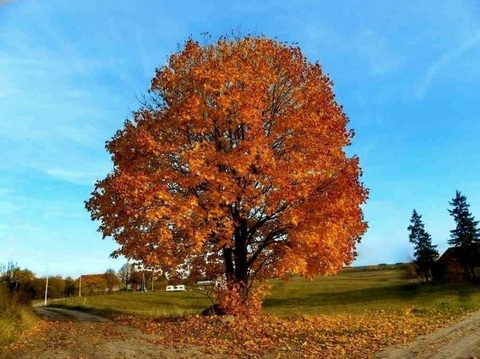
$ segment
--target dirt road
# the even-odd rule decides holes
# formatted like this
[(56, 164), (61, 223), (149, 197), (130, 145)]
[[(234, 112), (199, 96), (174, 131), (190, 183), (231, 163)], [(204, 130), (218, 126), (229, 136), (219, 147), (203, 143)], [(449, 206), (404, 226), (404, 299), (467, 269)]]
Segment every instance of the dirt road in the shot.
[(73, 320), (81, 322), (107, 322), (108, 320), (102, 317), (78, 311), (65, 309), (61, 308), (55, 308), (37, 307), (33, 310), (45, 319), (50, 321), (61, 320)]
[[(184, 345), (180, 347), (166, 347), (158, 343), (158, 336), (144, 334), (138, 330), (101, 317), (72, 310), (39, 307), (34, 309), (45, 319), (34, 330), (28, 333), (5, 352), (0, 354), (0, 359), (8, 359), (37, 358), (41, 359), (86, 358), (98, 359), (143, 358), (228, 358), (231, 356), (218, 354), (207, 354), (199, 347)], [(373, 356), (378, 359), (431, 358), (480, 358), (480, 311), (470, 315), (460, 322), (450, 327), (442, 329), (432, 334), (424, 336), (404, 345), (385, 349)], [(264, 357), (271, 357), (268, 352)]]
[(21, 359), (25, 358), (46, 359), (86, 358), (93, 359), (162, 358), (182, 358), (207, 357), (194, 348), (185, 347), (180, 349), (172, 348), (163, 348), (155, 343), (155, 337), (144, 334), (133, 328), (121, 325), (101, 317), (72, 310), (53, 308), (38, 307), (33, 309), (45, 319), (36, 327), (34, 332), (28, 333), (5, 352), (0, 354), (0, 359)]
[(480, 358), (480, 312), (476, 312), (468, 316), (461, 321), (451, 326), (425, 336), (420, 337), (413, 341), (403, 345), (389, 348), (377, 354), (376, 359), (405, 359), (412, 358), (425, 359), (429, 358), (440, 359)]

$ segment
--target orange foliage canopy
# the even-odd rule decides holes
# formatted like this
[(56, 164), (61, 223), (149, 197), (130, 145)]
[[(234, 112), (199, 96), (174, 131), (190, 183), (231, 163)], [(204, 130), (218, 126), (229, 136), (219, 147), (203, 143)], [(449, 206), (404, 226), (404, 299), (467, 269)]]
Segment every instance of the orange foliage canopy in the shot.
[(361, 174), (358, 157), (348, 157), (344, 151), (354, 133), (347, 129), (348, 119), (335, 101), (331, 82), (317, 63), (309, 63), (298, 49), (270, 39), (248, 37), (240, 39), (221, 39), (215, 43), (203, 46), (192, 40), (187, 41), (184, 48), (170, 57), (168, 64), (157, 70), (151, 86), (152, 101), (142, 106), (106, 146), (114, 162), (113, 172), (97, 183), (86, 206), (93, 220), (101, 220), (99, 229), (105, 237), (113, 237), (120, 247), (113, 255), (121, 254), (152, 266), (209, 278), (223, 277), (227, 283), (249, 287), (256, 276), (333, 274), (354, 259), (356, 244), (366, 229), (361, 208), (367, 197), (367, 191), (359, 181)]

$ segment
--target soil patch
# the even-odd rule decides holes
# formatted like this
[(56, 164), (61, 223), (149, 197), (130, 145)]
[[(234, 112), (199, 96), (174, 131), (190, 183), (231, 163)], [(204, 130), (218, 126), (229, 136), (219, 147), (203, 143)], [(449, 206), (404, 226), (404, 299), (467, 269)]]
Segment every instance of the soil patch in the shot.
[(441, 359), (480, 358), (480, 312), (475, 312), (465, 318), (461, 321), (449, 327), (441, 329), (431, 334), (419, 337), (411, 342), (401, 345), (388, 348), (378, 353), (375, 358), (380, 359), (401, 359), (414, 358), (425, 359), (430, 358)]

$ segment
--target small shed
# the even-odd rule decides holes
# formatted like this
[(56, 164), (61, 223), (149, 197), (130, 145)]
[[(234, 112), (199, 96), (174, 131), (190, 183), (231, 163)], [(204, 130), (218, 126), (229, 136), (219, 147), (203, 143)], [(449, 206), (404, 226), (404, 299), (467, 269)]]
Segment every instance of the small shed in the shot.
[[(438, 259), (435, 264), (434, 275), (437, 279), (441, 278), (446, 279), (458, 279), (463, 278), (464, 274), (462, 265), (460, 259), (462, 256), (462, 251), (465, 251), (467, 249), (457, 246), (448, 248)], [(480, 267), (480, 242), (479, 244), (475, 244), (468, 249), (468, 251), (473, 257), (473, 263), (477, 272)]]

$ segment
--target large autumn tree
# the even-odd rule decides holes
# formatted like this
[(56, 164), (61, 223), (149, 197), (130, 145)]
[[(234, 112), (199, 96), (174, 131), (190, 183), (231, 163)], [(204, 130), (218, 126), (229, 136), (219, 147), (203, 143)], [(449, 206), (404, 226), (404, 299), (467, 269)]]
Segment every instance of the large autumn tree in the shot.
[(361, 171), (358, 158), (346, 156), (345, 149), (350, 143), (354, 132), (347, 128), (348, 120), (340, 105), (336, 103), (331, 81), (323, 72), (320, 64), (308, 62), (300, 49), (264, 37), (249, 37), (237, 39), (221, 39), (215, 43), (203, 46), (189, 39), (182, 49), (170, 56), (168, 63), (157, 70), (151, 84), (151, 98), (133, 115), (106, 145), (114, 164), (113, 172), (97, 183), (86, 205), (92, 219), (101, 221), (99, 229), (105, 237), (112, 237), (121, 247), (114, 253), (142, 262), (145, 267), (162, 267), (170, 272), (185, 273), (207, 278), (224, 278), (227, 289), (239, 288), (243, 298), (247, 298), (254, 278), (268, 276), (333, 274), (355, 258), (355, 246), (366, 229), (361, 208), (367, 197), (367, 191), (360, 181)]

